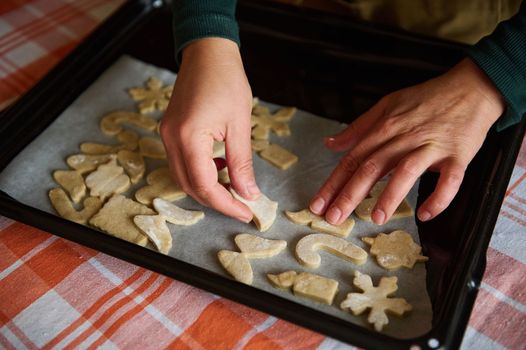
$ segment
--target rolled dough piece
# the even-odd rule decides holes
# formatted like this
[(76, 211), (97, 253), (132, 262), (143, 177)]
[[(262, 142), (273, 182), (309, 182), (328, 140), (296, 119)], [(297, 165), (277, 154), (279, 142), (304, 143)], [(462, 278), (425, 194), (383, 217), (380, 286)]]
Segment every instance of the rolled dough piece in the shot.
[(249, 207), (253, 214), (253, 220), (257, 227), (259, 231), (263, 232), (268, 230), (272, 225), (276, 218), (276, 214), (278, 206), (278, 203), (271, 200), (262, 193), (257, 200), (251, 201), (245, 199), (238, 194), (231, 188), (230, 191), (234, 197), (236, 199), (240, 201)]

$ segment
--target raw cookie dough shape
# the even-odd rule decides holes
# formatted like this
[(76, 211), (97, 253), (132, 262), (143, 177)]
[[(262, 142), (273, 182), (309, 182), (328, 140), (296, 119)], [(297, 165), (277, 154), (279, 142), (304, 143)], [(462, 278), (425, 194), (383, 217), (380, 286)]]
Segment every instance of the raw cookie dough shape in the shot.
[(140, 138), (139, 134), (133, 131), (129, 130), (121, 130), (117, 135), (117, 140), (123, 144), (125, 145), (125, 149), (132, 151), (136, 149), (137, 149), (138, 145), (139, 138)]
[(429, 258), (420, 254), (422, 249), (417, 243), (415, 243), (410, 234), (402, 230), (397, 230), (388, 234), (380, 233), (375, 237), (363, 237), (362, 241), (371, 246), (370, 253), (372, 256), (376, 256), (377, 261), (380, 266), (388, 270), (398, 270), (400, 267), (413, 268), (416, 262), (425, 262)]
[[(373, 186), (370, 191), (369, 197), (364, 199), (356, 208), (354, 212), (361, 220), (372, 222), (371, 214), (376, 204), (379, 197), (387, 185), (387, 181), (380, 181)], [(404, 199), (395, 211), (389, 220), (403, 218), (413, 216), (413, 210), (410, 205), (406, 198)]]
[(272, 225), (275, 220), (278, 206), (277, 202), (271, 200), (263, 194), (256, 200), (250, 201), (245, 199), (238, 194), (231, 188), (230, 191), (235, 199), (236, 199), (247, 205), (253, 214), (253, 220), (257, 227), (260, 232), (267, 231)]
[(263, 238), (250, 234), (243, 233), (236, 235), (235, 242), (238, 247), (242, 253), (244, 253), (247, 258), (269, 258), (278, 254), (287, 247), (287, 242), (283, 240), (272, 240)]
[(70, 156), (66, 159), (66, 163), (73, 169), (77, 170), (81, 173), (89, 172), (95, 170), (99, 165), (107, 163), (116, 157), (114, 154), (94, 155), (76, 154)]
[(320, 234), (311, 234), (304, 237), (296, 244), (296, 256), (301, 264), (310, 268), (319, 268), (321, 261), (321, 257), (317, 250), (322, 249), (343, 259), (350, 261), (355, 264), (360, 265), (365, 263), (368, 255), (363, 249), (341, 238), (326, 234)]
[(158, 213), (159, 215), (163, 216), (165, 220), (173, 224), (187, 226), (196, 224), (199, 221), (204, 218), (205, 214), (201, 211), (186, 210), (175, 205), (161, 198), (154, 198), (153, 203), (154, 208)]
[(117, 237), (142, 246), (146, 246), (148, 239), (134, 223), (133, 218), (137, 215), (155, 215), (154, 211), (144, 205), (127, 198), (122, 195), (117, 194), (112, 196), (104, 206), (89, 221), (90, 224), (113, 236)]
[(253, 281), (253, 272), (250, 263), (246, 257), (245, 254), (226, 250), (222, 250), (218, 252), (218, 257), (219, 261), (226, 271), (232, 275), (234, 279), (242, 283), (246, 284), (251, 285)]
[(166, 222), (178, 225), (184, 225), (186, 226), (195, 224), (204, 217), (204, 213), (199, 211), (191, 211), (180, 208), (169, 202), (160, 198), (155, 198), (153, 201), (153, 205), (158, 214), (159, 215), (138, 215), (133, 218), (134, 222), (162, 254), (168, 254), (172, 246), (172, 236)]
[(349, 218), (339, 225), (338, 226), (330, 224), (322, 217), (313, 213), (308, 209), (304, 209), (297, 212), (285, 211), (287, 218), (294, 223), (304, 225), (309, 225), (314, 230), (324, 233), (330, 234), (335, 236), (344, 238), (348, 236), (352, 230), (355, 223), (353, 219)]
[(74, 203), (78, 203), (86, 194), (86, 186), (83, 178), (80, 172), (76, 170), (57, 170), (53, 172), (53, 177), (56, 182), (67, 192)]
[(259, 153), (260, 157), (266, 160), (272, 164), (280, 169), (285, 170), (289, 168), (298, 161), (299, 158), (294, 154), (282, 147), (276, 144), (271, 144), (266, 147)]
[(92, 216), (97, 212), (98, 212), (102, 205), (102, 201), (98, 198), (94, 197), (87, 197), (83, 202), (84, 209), (78, 211), (74, 208), (70, 200), (62, 188), (55, 188), (49, 191), (48, 195), (52, 204), (52, 205), (60, 216), (68, 220), (85, 225)]
[(135, 150), (138, 146), (139, 136), (136, 132), (129, 130), (121, 130), (117, 135), (117, 139), (121, 144), (106, 144), (86, 142), (81, 144), (80, 147), (81, 152), (85, 154), (106, 154), (115, 153), (123, 149), (131, 151)]
[(163, 86), (163, 82), (159, 79), (154, 77), (150, 77), (143, 87), (130, 88), (128, 91), (133, 100), (138, 102), (138, 108), (141, 114), (151, 113), (157, 110), (160, 111), (165, 111), (168, 105), (173, 88), (173, 85), (169, 85)]
[(251, 140), (251, 147), (253, 151), (257, 152), (262, 151), (269, 146), (269, 141), (267, 140)]
[(115, 157), (109, 163), (100, 165), (97, 170), (91, 173), (87, 176), (85, 181), (86, 185), (90, 190), (90, 196), (102, 198), (102, 200), (114, 194), (118, 194), (126, 191), (130, 186), (130, 178), (125, 174), (123, 174), (124, 170), (121, 166), (118, 166)]
[(168, 254), (172, 246), (172, 237), (169, 229), (166, 224), (166, 218), (161, 215), (138, 215), (133, 218), (134, 222), (140, 230), (144, 233), (160, 252), (164, 254)]
[(309, 299), (323, 304), (331, 305), (338, 290), (338, 281), (314, 274), (305, 272), (297, 273), (294, 271), (287, 271), (277, 275), (267, 274), (267, 276), (273, 286), (279, 288), (290, 288), (291, 286), (295, 295)]
[(139, 149), (142, 156), (155, 159), (166, 159), (166, 152), (164, 146), (162, 142), (159, 138), (151, 137), (144, 137), (139, 140)]
[(186, 197), (186, 193), (182, 191), (181, 187), (172, 181), (168, 167), (163, 167), (155, 170), (148, 174), (146, 178), (147, 185), (139, 189), (135, 193), (135, 197), (139, 202), (147, 205), (151, 205), (154, 199), (158, 197), (170, 201), (181, 199)]
[(264, 258), (270, 258), (280, 253), (287, 245), (286, 241), (265, 239), (254, 235), (242, 233), (235, 236), (235, 243), (242, 252), (236, 252), (225, 250), (218, 251), (218, 258), (222, 266), (238, 281), (250, 285), (253, 281), (253, 274), (249, 259)]
[(224, 142), (214, 141), (213, 146), (213, 158), (224, 157), (226, 153), (225, 143)]
[(222, 184), (230, 184), (230, 179), (227, 166), (224, 168), (218, 171), (218, 182)]
[(118, 151), (126, 148), (126, 146), (122, 144), (114, 145), (95, 143), (87, 142), (83, 142), (85, 143), (80, 144), (80, 149), (82, 153), (90, 155), (105, 154), (114, 153), (118, 152)]
[(122, 124), (128, 124), (152, 132), (156, 130), (157, 126), (157, 121), (153, 118), (136, 113), (132, 112), (121, 111), (117, 111), (108, 114), (103, 117), (100, 123), (100, 127), (104, 134), (111, 136), (120, 134), (123, 130)]
[(349, 309), (355, 315), (361, 315), (366, 309), (371, 309), (367, 321), (373, 325), (376, 331), (381, 332), (384, 326), (388, 324), (389, 320), (387, 316), (387, 312), (400, 316), (412, 310), (412, 306), (403, 298), (391, 298), (387, 297), (398, 289), (397, 284), (397, 277), (381, 277), (378, 287), (374, 287), (370, 276), (363, 274), (355, 270), (355, 276), (353, 280), (354, 285), (363, 291), (363, 293), (349, 293), (346, 298), (340, 305), (343, 310)]
[(124, 169), (130, 178), (132, 184), (138, 183), (143, 177), (146, 169), (146, 165), (143, 157), (139, 153), (127, 150), (122, 150), (117, 153), (117, 159), (119, 163)]
[(257, 140), (264, 140), (268, 139), (270, 130), (272, 130), (277, 136), (290, 136), (290, 130), (288, 123), (292, 118), (296, 112), (296, 108), (292, 107), (286, 107), (279, 110), (273, 114), (270, 113), (267, 107), (257, 105), (253, 107), (251, 119), (251, 123), (253, 127), (252, 132), (252, 137)]

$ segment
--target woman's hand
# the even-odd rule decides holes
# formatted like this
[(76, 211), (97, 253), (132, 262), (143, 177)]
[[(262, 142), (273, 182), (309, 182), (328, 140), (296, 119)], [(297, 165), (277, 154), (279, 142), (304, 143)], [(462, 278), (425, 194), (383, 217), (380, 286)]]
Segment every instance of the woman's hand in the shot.
[(246, 206), (233, 198), (229, 192), (218, 182), (216, 169), (213, 159), (213, 141), (225, 141), (227, 166), (233, 188), (243, 197), (249, 199), (256, 199), (260, 193), (256, 184), (253, 172), (251, 144), (250, 144), (252, 96), (250, 87), (246, 77), (237, 44), (227, 39), (217, 38), (205, 38), (191, 44), (183, 50), (182, 64), (174, 88), (172, 99), (160, 126), (161, 136), (167, 151), (169, 166), (174, 177), (186, 192), (203, 205), (209, 206), (225, 214), (246, 222), (252, 220), (252, 214)]
[(430, 220), (443, 211), (454, 198), (461, 184), (465, 170), (481, 146), (489, 129), (503, 112), (505, 104), (501, 95), (484, 73), (469, 59), (465, 59), (450, 71), (441, 76), (421, 84), (398, 91), (385, 97), (338, 135), (326, 139), (326, 145), (333, 151), (348, 151), (344, 157), (311, 202), (310, 209), (317, 214), (326, 216), (327, 221), (333, 224), (341, 224), (366, 196), (373, 185), (386, 174), (392, 173), (387, 186), (381, 195), (372, 213), (373, 222), (383, 224), (388, 220), (422, 173), (428, 169), (440, 172), (440, 176), (434, 191), (417, 212), (419, 219), (423, 221)]

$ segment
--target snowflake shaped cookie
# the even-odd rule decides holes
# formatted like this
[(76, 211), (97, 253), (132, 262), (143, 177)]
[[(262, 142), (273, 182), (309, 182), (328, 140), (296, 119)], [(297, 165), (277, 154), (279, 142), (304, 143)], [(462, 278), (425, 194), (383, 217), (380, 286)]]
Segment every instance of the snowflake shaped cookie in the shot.
[(371, 237), (366, 237), (362, 238), (362, 241), (371, 246), (370, 252), (372, 256), (376, 256), (376, 260), (380, 266), (388, 270), (396, 270), (402, 267), (413, 268), (416, 262), (425, 262), (429, 258), (420, 254), (422, 249), (417, 243), (415, 243), (410, 234), (402, 230), (397, 230), (388, 234), (380, 233), (375, 238)]
[(128, 92), (134, 100), (138, 102), (138, 108), (141, 114), (151, 113), (157, 110), (160, 111), (165, 111), (168, 105), (173, 89), (173, 85), (169, 85), (163, 86), (162, 80), (152, 77), (146, 82), (145, 87), (138, 87), (129, 89)]
[(404, 298), (391, 298), (387, 297), (398, 289), (397, 284), (397, 277), (381, 277), (378, 287), (374, 287), (370, 276), (363, 274), (356, 270), (353, 282), (354, 285), (363, 291), (362, 293), (349, 293), (346, 298), (341, 304), (341, 309), (350, 311), (355, 315), (361, 315), (365, 310), (370, 309), (368, 318), (368, 322), (374, 325), (375, 330), (379, 332), (389, 323), (387, 312), (400, 316), (412, 309), (412, 307)]
[(266, 140), (269, 138), (269, 134), (271, 130), (278, 136), (290, 136), (290, 129), (288, 123), (292, 118), (296, 112), (296, 108), (292, 107), (286, 107), (279, 110), (273, 114), (269, 112), (268, 108), (257, 104), (253, 109), (252, 114), (252, 138), (256, 140)]

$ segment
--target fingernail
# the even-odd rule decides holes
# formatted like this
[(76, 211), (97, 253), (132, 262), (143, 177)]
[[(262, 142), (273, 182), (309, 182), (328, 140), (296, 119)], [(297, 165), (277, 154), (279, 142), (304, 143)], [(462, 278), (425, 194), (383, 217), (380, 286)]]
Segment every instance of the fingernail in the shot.
[(382, 210), (378, 209), (375, 209), (372, 214), (372, 221), (378, 225), (383, 225), (384, 223), (385, 218), (385, 214)]
[(240, 216), (238, 217), (237, 218), (237, 219), (245, 223), (250, 223), (248, 222), (252, 221), (252, 217), (247, 217), (249, 218)]
[(334, 224), (335, 224), (340, 220), (342, 213), (340, 209), (336, 207), (333, 207), (329, 209), (326, 215), (326, 218), (329, 223)]
[(419, 219), (422, 221), (426, 221), (430, 219), (431, 218), (431, 214), (427, 211), (421, 211), (419, 215)]
[(310, 208), (313, 213), (320, 215), (323, 211), (325, 204), (324, 198), (318, 197), (311, 203)]

